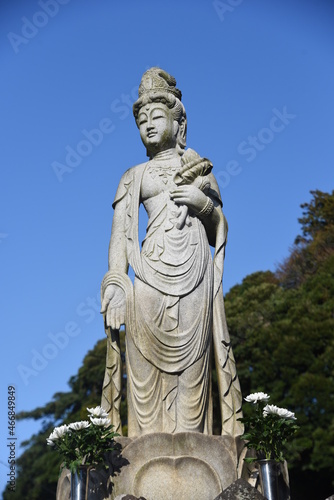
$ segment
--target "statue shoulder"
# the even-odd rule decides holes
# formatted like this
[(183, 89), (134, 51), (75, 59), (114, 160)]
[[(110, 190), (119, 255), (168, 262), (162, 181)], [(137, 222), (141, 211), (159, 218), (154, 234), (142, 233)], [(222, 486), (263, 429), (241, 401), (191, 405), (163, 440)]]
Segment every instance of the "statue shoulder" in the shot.
[(139, 164), (128, 169), (122, 176), (118, 186), (113, 204), (113, 209), (119, 201), (125, 197), (128, 192), (130, 186), (140, 186), (141, 178), (145, 168), (147, 162)]
[(144, 170), (147, 163), (148, 162), (144, 162), (144, 163), (139, 164), (129, 168), (125, 172), (122, 176), (120, 182), (120, 184), (125, 181), (129, 180), (130, 178), (134, 178), (142, 174)]

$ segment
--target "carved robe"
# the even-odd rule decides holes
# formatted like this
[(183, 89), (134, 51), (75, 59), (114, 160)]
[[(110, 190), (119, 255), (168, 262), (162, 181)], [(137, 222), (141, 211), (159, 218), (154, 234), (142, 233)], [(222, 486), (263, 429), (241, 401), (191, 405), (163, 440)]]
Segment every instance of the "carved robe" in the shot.
[[(211, 186), (209, 195), (219, 208), (221, 216), (215, 237), (215, 256), (212, 260), (206, 229), (200, 219), (189, 212), (181, 229), (177, 227), (177, 207), (165, 191), (143, 202), (149, 217), (146, 234), (140, 251), (138, 235), (140, 192), (143, 175), (148, 164), (144, 163), (129, 170), (123, 175), (117, 191), (113, 207), (122, 202), (123, 232), (111, 237), (123, 239), (128, 262), (134, 270), (135, 278), (133, 287), (126, 274), (111, 270), (106, 276), (102, 285), (102, 295), (108, 284), (114, 283), (124, 289), (127, 299), (126, 338), (127, 395), (128, 403), (128, 435), (132, 437), (154, 432), (181, 432), (192, 431), (212, 434), (211, 358), (213, 344), (219, 386), (222, 417), (222, 434), (236, 435), (242, 433), (242, 427), (236, 420), (241, 409), (241, 394), (226, 324), (222, 288), (222, 276), (227, 224), (221, 210), (221, 202), (218, 186), (212, 174), (208, 176)], [(108, 341), (107, 365), (102, 402), (117, 426), (120, 386), (119, 350), (113, 331)]]

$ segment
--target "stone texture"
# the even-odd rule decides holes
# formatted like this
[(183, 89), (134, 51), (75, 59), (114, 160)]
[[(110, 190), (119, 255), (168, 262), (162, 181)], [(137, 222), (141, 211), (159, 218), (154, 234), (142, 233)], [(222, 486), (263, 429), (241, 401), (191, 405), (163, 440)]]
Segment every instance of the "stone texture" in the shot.
[(138, 496), (142, 495), (148, 500), (167, 500), (171, 499), (188, 500), (211, 500), (230, 484), (237, 479), (238, 451), (238, 441), (228, 436), (209, 436), (198, 433), (183, 433), (177, 434), (157, 433), (139, 437), (131, 442), (123, 451), (123, 457), (129, 462), (113, 480), (114, 484), (114, 495), (129, 493)]
[(139, 497), (139, 498), (132, 495), (131, 495), (125, 494), (127, 495), (120, 495), (115, 498), (115, 500), (147, 500), (143, 497)]
[(253, 487), (247, 483), (244, 479), (240, 478), (232, 484), (213, 500), (265, 500), (265, 497), (260, 493)]
[[(212, 171), (212, 163), (186, 146), (187, 117), (175, 79), (161, 68), (152, 68), (143, 75), (139, 89), (139, 97), (134, 106), (134, 116), (149, 160), (127, 170), (120, 181), (113, 204), (114, 212), (109, 252), (109, 269), (102, 282), (102, 309), (108, 342), (106, 367), (101, 404), (108, 413), (117, 431), (121, 432), (120, 409), (122, 369), (118, 329), (125, 323), (128, 414), (128, 437), (137, 437), (151, 433), (166, 432), (170, 433), (191, 432), (212, 434), (211, 354), (214, 350), (222, 418), (222, 434), (234, 437), (243, 433), (240, 421), (242, 398), (226, 322), (222, 286), (222, 275), (227, 232), (227, 223), (222, 211), (222, 201), (217, 182)], [(143, 204), (149, 218), (145, 238), (140, 250), (138, 235), (139, 204)], [(135, 279), (133, 285), (127, 275), (129, 264), (135, 272)], [(212, 260), (210, 245), (215, 247), (215, 255)]]
[[(105, 328), (108, 340), (105, 375), (103, 383), (101, 405), (107, 412), (116, 431), (121, 433), (120, 406), (122, 387), (122, 373), (119, 328), (125, 324), (128, 416), (127, 420), (129, 440), (123, 442), (122, 457), (110, 464), (109, 480), (99, 477), (100, 500), (125, 495), (142, 496), (149, 500), (211, 500), (241, 475), (239, 437), (244, 429), (238, 419), (241, 415), (242, 398), (225, 315), (222, 280), (227, 231), (227, 223), (222, 210), (222, 200), (211, 162), (186, 146), (187, 117), (175, 79), (161, 68), (152, 68), (144, 73), (139, 88), (139, 97), (133, 107), (135, 120), (149, 160), (127, 170), (120, 181), (113, 204), (114, 212), (109, 250), (109, 269), (102, 281), (101, 297)], [(213, 408), (211, 384), (212, 359), (216, 366), (222, 425), (221, 436), (212, 436)], [(141, 248), (138, 235), (140, 203), (144, 206), (148, 219), (146, 235)], [(69, 485), (66, 473), (60, 482), (57, 500), (66, 500)], [(114, 484), (112, 493), (103, 491), (102, 486), (110, 486), (111, 479)], [(129, 265), (136, 275), (133, 284), (128, 276)], [(216, 248), (212, 258), (210, 246)]]
[[(122, 454), (115, 456), (110, 453), (109, 470), (109, 475), (97, 471), (91, 479), (94, 500), (114, 500), (125, 495), (131, 495), (135, 497), (143, 497), (147, 500), (211, 500), (228, 487), (237, 477), (239, 449), (240, 441), (229, 436), (210, 436), (197, 433), (185, 433), (175, 434), (159, 433), (146, 435), (133, 440), (122, 437), (117, 439), (123, 444)], [(69, 471), (64, 470), (58, 483), (57, 500), (70, 500), (70, 476)]]

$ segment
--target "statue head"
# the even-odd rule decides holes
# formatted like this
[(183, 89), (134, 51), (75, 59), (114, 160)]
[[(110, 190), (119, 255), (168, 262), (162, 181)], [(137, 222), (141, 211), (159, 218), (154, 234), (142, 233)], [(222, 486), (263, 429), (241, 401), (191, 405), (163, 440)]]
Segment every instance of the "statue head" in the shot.
[(176, 82), (175, 78), (163, 70), (157, 67), (152, 67), (143, 74), (139, 88), (139, 97), (133, 106), (133, 111), (137, 126), (140, 128), (138, 118), (142, 109), (146, 106), (148, 110), (150, 104), (154, 103), (158, 104), (157, 108), (166, 108), (167, 112), (171, 115), (172, 119), (177, 125), (175, 128), (176, 150), (182, 155), (186, 146), (186, 142), (187, 122), (185, 109), (181, 101), (182, 94), (180, 90), (176, 88)]

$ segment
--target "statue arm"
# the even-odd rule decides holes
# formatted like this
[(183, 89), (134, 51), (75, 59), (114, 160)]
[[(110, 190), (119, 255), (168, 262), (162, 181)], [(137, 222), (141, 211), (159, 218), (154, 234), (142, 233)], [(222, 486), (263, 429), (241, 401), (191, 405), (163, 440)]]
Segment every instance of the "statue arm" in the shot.
[(113, 206), (114, 212), (110, 241), (109, 245), (108, 266), (109, 270), (103, 278), (101, 294), (102, 306), (100, 311), (104, 314), (106, 327), (109, 327), (114, 330), (119, 329), (121, 325), (125, 323), (126, 307), (126, 295), (124, 291), (114, 279), (114, 275), (127, 275), (129, 265), (128, 261), (127, 252), (126, 224), (127, 210), (127, 182), (128, 172), (123, 177), (118, 188)]
[[(207, 177), (210, 184), (210, 187), (207, 193), (208, 196), (211, 200), (214, 206), (214, 210), (206, 217), (201, 217), (202, 222), (206, 230), (206, 231), (210, 245), (215, 247), (217, 242), (217, 235), (218, 231), (224, 233), (223, 239), (225, 244), (226, 241), (228, 228), (227, 222), (222, 210), (222, 204), (221, 196), (218, 184), (216, 179), (211, 172)], [(219, 238), (221, 241), (221, 233)]]
[(227, 222), (222, 210), (221, 204), (215, 199), (210, 196), (208, 196), (212, 202), (214, 206), (213, 211), (207, 216), (203, 216), (199, 215), (199, 216), (205, 228), (207, 234), (208, 240), (210, 245), (214, 247), (216, 246), (216, 238), (217, 232), (219, 227), (224, 227), (225, 233), (227, 236)]
[(210, 187), (206, 194), (196, 186), (192, 184), (178, 186), (170, 192), (171, 199), (177, 203), (186, 205), (197, 217), (201, 219), (206, 231), (210, 245), (215, 246), (216, 244), (216, 235), (219, 228), (224, 227), (227, 234), (227, 225), (226, 220), (222, 212), (222, 204), (219, 190), (217, 182), (213, 175), (210, 173), (207, 177)]
[(108, 256), (109, 271), (123, 272), (123, 273), (127, 274), (129, 265), (127, 256), (125, 228), (126, 208), (126, 197), (115, 203), (114, 209), (115, 208), (114, 212), (111, 235), (109, 246), (109, 258)]
[(122, 368), (119, 329), (121, 325), (125, 323), (126, 319), (126, 297), (130, 295), (132, 286), (129, 278), (127, 275), (129, 265), (127, 255), (125, 227), (127, 201), (126, 178), (123, 177), (118, 189), (113, 207), (114, 214), (108, 255), (109, 269), (103, 279), (101, 289), (101, 296), (102, 304), (101, 311), (104, 317), (105, 330), (107, 337), (107, 348), (105, 373), (102, 390), (101, 406), (105, 409), (116, 431), (122, 434), (122, 427), (120, 415), (120, 408), (122, 389)]

